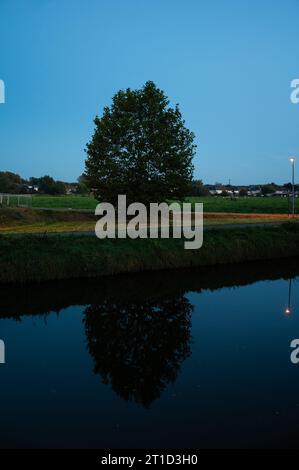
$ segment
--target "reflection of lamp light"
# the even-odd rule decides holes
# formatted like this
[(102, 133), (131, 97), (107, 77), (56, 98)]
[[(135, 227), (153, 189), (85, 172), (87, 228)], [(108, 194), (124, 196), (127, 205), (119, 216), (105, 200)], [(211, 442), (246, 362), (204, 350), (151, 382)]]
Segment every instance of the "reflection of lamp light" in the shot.
[(296, 158), (292, 156), (290, 159), (290, 161), (292, 165), (292, 211), (293, 219), (295, 216), (295, 164)]
[(290, 316), (292, 314), (291, 301), (292, 279), (289, 279), (289, 286), (288, 299), (288, 303), (287, 307), (284, 312), (284, 313), (286, 316)]

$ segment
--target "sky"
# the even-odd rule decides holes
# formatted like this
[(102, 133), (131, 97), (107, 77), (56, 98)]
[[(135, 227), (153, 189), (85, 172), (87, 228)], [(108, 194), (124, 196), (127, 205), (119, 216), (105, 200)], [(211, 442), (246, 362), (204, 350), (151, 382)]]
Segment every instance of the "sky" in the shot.
[(148, 80), (154, 81), (168, 96), (172, 105), (178, 102), (187, 127), (195, 133), (198, 147), (194, 161), (196, 177), (207, 183), (219, 182), (237, 184), (248, 184), (272, 182), (283, 183), (290, 181), (289, 155), (299, 155), (299, 104), (290, 103), (291, 81), (299, 77), (299, 0), (12, 0), (0, 0), (0, 77), (5, 83), (5, 104), (0, 104), (0, 171), (12, 171), (26, 177), (49, 174), (56, 179), (75, 181), (84, 170), (85, 146), (90, 139), (94, 128), (93, 118), (102, 114), (103, 107), (110, 104), (112, 96), (120, 89), (139, 88)]

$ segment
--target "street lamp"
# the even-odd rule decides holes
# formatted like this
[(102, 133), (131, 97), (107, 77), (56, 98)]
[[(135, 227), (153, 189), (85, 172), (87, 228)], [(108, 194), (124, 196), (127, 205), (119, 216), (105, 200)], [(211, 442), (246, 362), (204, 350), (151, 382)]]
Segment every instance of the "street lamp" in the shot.
[(293, 219), (295, 216), (295, 163), (296, 159), (293, 155), (290, 159), (290, 160), (292, 167), (292, 209)]

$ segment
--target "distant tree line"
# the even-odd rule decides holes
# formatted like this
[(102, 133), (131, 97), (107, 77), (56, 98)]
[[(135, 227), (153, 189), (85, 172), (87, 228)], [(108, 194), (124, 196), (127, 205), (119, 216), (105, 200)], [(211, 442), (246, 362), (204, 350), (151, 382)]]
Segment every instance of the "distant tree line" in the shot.
[(48, 175), (41, 177), (31, 177), (27, 180), (22, 178), (20, 175), (7, 171), (5, 172), (0, 172), (0, 193), (15, 194), (31, 194), (36, 193), (52, 195), (64, 195), (68, 193), (80, 194), (82, 195), (89, 194), (89, 190), (86, 184), (84, 176), (82, 174), (76, 183), (70, 183), (57, 180)]
[[(198, 184), (198, 190), (202, 193), (196, 195), (206, 195), (206, 193), (216, 196), (227, 197), (232, 197), (236, 196), (241, 197), (251, 196), (253, 195), (262, 197), (271, 196), (285, 196), (292, 193), (293, 187), (291, 183), (287, 183), (282, 185), (279, 185), (273, 182), (271, 183), (256, 185), (250, 185), (246, 186), (242, 185), (238, 186), (229, 184), (228, 185), (224, 185), (220, 183), (215, 183), (215, 185), (202, 185), (202, 189), (200, 189), (200, 181), (196, 184)], [(295, 185), (295, 190), (298, 194), (299, 190), (299, 185)]]
[[(15, 194), (34, 194), (63, 195), (67, 194), (88, 195), (92, 191), (89, 187), (86, 177), (83, 173), (75, 182), (70, 183), (57, 180), (48, 175), (41, 177), (31, 177), (26, 180), (19, 175), (9, 171), (3, 172), (0, 172), (0, 193)], [(245, 197), (249, 195), (252, 187), (248, 186), (241, 186), (223, 185), (220, 183), (215, 183), (215, 185), (206, 185), (200, 180), (192, 180), (187, 185), (185, 191), (185, 197), (203, 197), (212, 194), (211, 190), (218, 188), (218, 195), (224, 197), (231, 197), (231, 192), (238, 192), (238, 197)], [(281, 186), (273, 182), (262, 185), (255, 185), (255, 189), (259, 187), (260, 196), (269, 196), (274, 195), (278, 191), (291, 194), (292, 190), (292, 183), (287, 183)], [(296, 185), (294, 190), (299, 191), (299, 185)]]
[(186, 196), (197, 197), (195, 196), (200, 197), (209, 195), (209, 191), (207, 187), (205, 186), (201, 180), (194, 180), (189, 183), (187, 191)]

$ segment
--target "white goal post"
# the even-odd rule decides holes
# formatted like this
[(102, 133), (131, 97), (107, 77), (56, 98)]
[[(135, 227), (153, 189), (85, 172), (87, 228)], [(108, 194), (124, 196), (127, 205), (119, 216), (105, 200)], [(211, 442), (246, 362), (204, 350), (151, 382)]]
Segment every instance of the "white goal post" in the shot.
[(32, 207), (32, 195), (30, 194), (16, 194), (0, 193), (0, 208), (3, 207), (7, 206), (28, 207)]

